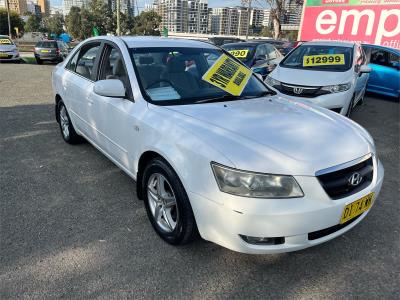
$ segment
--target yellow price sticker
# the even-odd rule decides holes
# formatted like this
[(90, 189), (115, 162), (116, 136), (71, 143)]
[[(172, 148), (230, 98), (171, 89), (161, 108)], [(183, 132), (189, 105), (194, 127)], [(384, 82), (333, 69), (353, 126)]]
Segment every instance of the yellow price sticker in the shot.
[(303, 59), (303, 66), (308, 67), (306, 66), (311, 66), (332, 65), (344, 65), (345, 61), (344, 54), (325, 54), (321, 55), (316, 55), (304, 56)]
[(243, 91), (246, 85), (252, 74), (252, 71), (228, 56), (229, 55), (222, 54), (218, 59), (208, 70), (203, 76), (202, 79), (207, 82), (235, 96), (239, 96)]
[(248, 54), (249, 50), (244, 49), (242, 50), (233, 50), (227, 51), (235, 57), (238, 58), (246, 58)]
[(0, 39), (0, 44), (11, 44), (11, 41), (8, 39)]

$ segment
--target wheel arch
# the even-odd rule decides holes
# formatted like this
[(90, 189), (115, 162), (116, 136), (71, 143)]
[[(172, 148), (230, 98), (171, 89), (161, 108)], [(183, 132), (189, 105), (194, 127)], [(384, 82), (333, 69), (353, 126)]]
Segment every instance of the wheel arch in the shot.
[(156, 158), (161, 158), (166, 161), (167, 161), (161, 154), (157, 152), (152, 150), (149, 150), (142, 153), (138, 161), (137, 171), (136, 178), (136, 190), (138, 199), (143, 200), (142, 179), (144, 170), (147, 164), (152, 160)]

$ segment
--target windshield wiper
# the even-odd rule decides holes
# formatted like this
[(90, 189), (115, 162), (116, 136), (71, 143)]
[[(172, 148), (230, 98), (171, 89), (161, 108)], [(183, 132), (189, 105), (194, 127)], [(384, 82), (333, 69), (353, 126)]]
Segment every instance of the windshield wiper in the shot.
[(205, 103), (218, 102), (227, 101), (243, 99), (241, 96), (236, 96), (228, 94), (218, 97), (210, 98), (208, 98), (196, 101), (195, 103)]
[(196, 103), (204, 103), (219, 102), (237, 100), (250, 99), (263, 97), (269, 95), (273, 95), (274, 93), (275, 92), (268, 91), (264, 91), (259, 94), (255, 95), (241, 96), (237, 96), (231, 95), (229, 94), (218, 97), (210, 98), (203, 99), (195, 102)]

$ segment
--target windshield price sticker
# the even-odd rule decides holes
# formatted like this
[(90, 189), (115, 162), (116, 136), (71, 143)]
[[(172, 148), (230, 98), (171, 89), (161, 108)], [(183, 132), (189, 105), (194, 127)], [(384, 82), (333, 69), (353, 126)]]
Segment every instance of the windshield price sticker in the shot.
[(227, 51), (235, 57), (238, 58), (246, 58), (248, 54), (249, 50), (243, 49), (245, 50), (233, 50)]
[(228, 56), (224, 54), (208, 69), (208, 71), (203, 75), (202, 79), (207, 82), (235, 96), (240, 96), (252, 74), (252, 71)]
[(0, 39), (0, 44), (11, 44), (11, 41), (8, 39)]
[(344, 65), (345, 63), (344, 54), (327, 54), (325, 55), (316, 55), (304, 56), (303, 59), (303, 65), (304, 67), (311, 66), (332, 65)]

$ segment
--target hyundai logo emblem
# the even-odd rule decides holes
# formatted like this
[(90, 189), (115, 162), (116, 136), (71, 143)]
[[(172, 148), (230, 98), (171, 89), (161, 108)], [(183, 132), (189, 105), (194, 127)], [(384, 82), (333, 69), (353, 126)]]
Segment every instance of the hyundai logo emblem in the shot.
[(293, 90), (295, 94), (301, 94), (303, 92), (303, 88), (295, 87)]
[(354, 173), (349, 177), (348, 181), (349, 185), (353, 186), (357, 186), (362, 182), (363, 178), (360, 173)]

